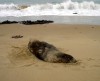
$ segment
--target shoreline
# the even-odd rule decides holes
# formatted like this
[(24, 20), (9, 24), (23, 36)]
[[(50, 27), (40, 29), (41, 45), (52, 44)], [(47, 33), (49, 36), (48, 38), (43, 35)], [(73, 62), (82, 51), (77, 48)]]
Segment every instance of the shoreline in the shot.
[[(100, 26), (99, 24), (81, 24), (69, 23), (58, 23), (52, 22), (54, 23), (50, 23), (38, 24), (31, 24), (33, 25), (30, 24), (28, 25), (17, 23), (5, 24), (7, 23), (3, 24), (0, 24), (0, 26), (7, 25), (20, 25), (29, 26), (42, 25), (66, 25), (66, 27), (69, 27), (67, 25), (74, 26), (72, 25), (76, 26), (76, 25), (80, 26), (78, 25), (83, 26)], [(11, 22), (13, 22), (12, 20)], [(20, 20), (19, 22), (21, 22)], [(30, 21), (31, 21), (31, 20), (30, 19)], [(47, 21), (48, 21), (48, 20), (47, 19)], [(17, 21), (16, 20), (16, 22), (17, 22)]]
[(89, 24), (96, 25), (100, 25), (100, 16), (26, 16), (28, 17), (22, 16), (24, 17), (0, 17), (2, 19), (0, 21), (4, 21), (8, 19), (10, 21), (16, 21), (14, 20), (19, 21), (24, 21), (29, 20), (33, 21), (40, 20), (50, 20), (54, 21), (54, 23), (60, 24), (58, 23), (63, 24)]

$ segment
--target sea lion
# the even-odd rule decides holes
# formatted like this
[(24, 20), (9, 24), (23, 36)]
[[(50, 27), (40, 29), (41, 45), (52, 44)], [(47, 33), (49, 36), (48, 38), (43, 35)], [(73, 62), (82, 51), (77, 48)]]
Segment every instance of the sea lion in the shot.
[(59, 63), (75, 63), (76, 62), (75, 58), (68, 54), (66, 54), (60, 51), (54, 46), (52, 44), (48, 44), (47, 42), (36, 40), (32, 41), (31, 40), (28, 44), (28, 48), (30, 52), (36, 56), (37, 58), (46, 62)]

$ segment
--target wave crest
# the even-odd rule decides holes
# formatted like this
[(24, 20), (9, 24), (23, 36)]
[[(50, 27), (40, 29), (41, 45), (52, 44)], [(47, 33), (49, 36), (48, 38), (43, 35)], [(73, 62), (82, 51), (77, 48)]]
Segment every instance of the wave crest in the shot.
[[(93, 16), (91, 15), (96, 16), (100, 16), (100, 4), (97, 4), (92, 1), (90, 2), (85, 1), (80, 3), (78, 2), (73, 2), (70, 0), (68, 1), (64, 1), (66, 2), (51, 4), (53, 3), (41, 4), (36, 4), (28, 6), (29, 5), (24, 5), (12, 4), (14, 3), (10, 4), (0, 4), (0, 16), (34, 16), (49, 15), (60, 15), (58, 16), (67, 15), (80, 15), (84, 16), (82, 15), (88, 16), (86, 15), (90, 16), (88, 15)], [(74, 13), (76, 14), (73, 14)]]
[(0, 4), (0, 10), (13, 10), (17, 9), (18, 6), (12, 3), (10, 4)]

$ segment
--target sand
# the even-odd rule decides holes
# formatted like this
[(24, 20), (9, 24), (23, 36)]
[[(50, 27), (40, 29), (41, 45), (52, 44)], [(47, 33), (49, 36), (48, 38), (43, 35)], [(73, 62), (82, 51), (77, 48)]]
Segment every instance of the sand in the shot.
[[(16, 24), (13, 24), (9, 25), (0, 25), (0, 81), (100, 81), (100, 26), (94, 25), (74, 25), (58, 24), (54, 24), (34, 25), (28, 25)], [(52, 63), (44, 62), (38, 59), (30, 53), (28, 49), (27, 50), (27, 45), (30, 40), (35, 40), (35, 39), (44, 41), (54, 45), (55, 46), (60, 50), (75, 57), (78, 61), (78, 63), (74, 64)], [(24, 38), (19, 38), (17, 39), (11, 37), (16, 35), (22, 35), (23, 37)]]

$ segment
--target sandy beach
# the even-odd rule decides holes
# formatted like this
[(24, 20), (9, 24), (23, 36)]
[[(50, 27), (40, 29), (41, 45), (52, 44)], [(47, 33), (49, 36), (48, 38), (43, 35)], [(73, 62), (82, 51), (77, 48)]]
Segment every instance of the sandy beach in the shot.
[[(31, 25), (13, 24), (9, 25), (5, 24), (7, 25), (0, 25), (0, 81), (100, 81), (100, 35), (100, 25), (78, 25), (56, 24), (51, 24), (35, 25)], [(75, 64), (55, 63), (50, 63), (42, 61), (38, 59), (33, 55), (30, 53), (27, 47), (29, 41), (31, 40), (35, 40), (35, 39), (47, 42), (54, 45), (55, 46), (60, 50), (75, 57), (78, 61), (79, 62)], [(12, 36), (17, 36), (15, 35), (19, 35), (24, 36), (21, 38), (12, 38)]]

